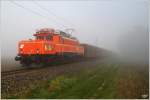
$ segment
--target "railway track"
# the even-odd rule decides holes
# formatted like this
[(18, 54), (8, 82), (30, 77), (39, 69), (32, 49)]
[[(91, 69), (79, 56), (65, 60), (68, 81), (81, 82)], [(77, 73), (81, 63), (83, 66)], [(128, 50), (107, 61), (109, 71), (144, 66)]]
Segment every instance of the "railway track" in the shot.
[(12, 75), (20, 73), (23, 73), (29, 70), (30, 69), (19, 69), (17, 70), (13, 70), (9, 71), (1, 72), (1, 75), (2, 77)]
[(51, 63), (47, 65), (44, 66), (40, 65), (42, 66), (34, 65), (33, 65), (29, 67), (25, 67), (21, 69), (13, 70), (9, 71), (1, 72), (2, 79), (5, 77), (19, 74), (27, 73), (33, 71), (40, 70), (48, 67), (59, 66), (67, 64), (76, 63), (87, 61), (94, 60), (96, 59), (87, 58), (85, 59), (79, 58), (81, 59), (76, 59), (68, 61), (65, 60), (58, 63), (58, 62)]

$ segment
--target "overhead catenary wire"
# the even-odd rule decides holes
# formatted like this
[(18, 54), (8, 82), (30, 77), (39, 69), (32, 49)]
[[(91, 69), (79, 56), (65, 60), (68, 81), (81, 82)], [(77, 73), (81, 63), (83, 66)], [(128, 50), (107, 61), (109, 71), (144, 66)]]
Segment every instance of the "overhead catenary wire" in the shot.
[[(63, 29), (71, 29), (71, 28), (69, 28), (64, 25), (63, 24), (59, 23), (56, 21), (54, 19), (52, 20), (53, 19), (47, 16), (44, 16), (43, 14), (40, 13), (35, 11), (28, 8), (27, 7), (25, 7), (22, 5), (13, 1), (11, 1), (9, 0), (9, 2), (27, 11), (36, 15), (40, 16), (46, 19), (46, 20), (50, 21), (51, 20), (51, 21), (55, 21), (55, 23), (58, 23), (56, 25), (58, 26), (59, 25), (60, 27), (62, 27)], [(79, 32), (78, 29), (76, 30), (76, 29), (72, 28), (73, 30), (76, 31), (77, 34)], [(82, 33), (85, 33), (85, 32), (83, 32), (80, 30), (80, 34), (82, 32)], [(76, 25), (73, 25), (78, 28)], [(56, 14), (55, 15), (56, 15)], [(58, 25), (57, 25), (58, 24)]]
[[(33, 3), (37, 6), (50, 14), (52, 14), (52, 15), (56, 17), (54, 18), (60, 19), (62, 21), (63, 19), (63, 21), (68, 23), (70, 27), (74, 26), (72, 27), (76, 26), (75, 25), (69, 21), (62, 17), (58, 16), (56, 15), (58, 14), (56, 14), (52, 11), (48, 9), (47, 9), (39, 4), (36, 0), (33, 0)], [(75, 30), (73, 27), (72, 29)], [(70, 29), (71, 29), (71, 28), (67, 28)]]
[(60, 19), (64, 21), (62, 22), (66, 22), (70, 25), (68, 26), (72, 26), (70, 27), (74, 26), (74, 24), (62, 17), (58, 16), (56, 15), (58, 14), (56, 14), (52, 11), (48, 9), (47, 9), (39, 4), (36, 0), (33, 0), (34, 4), (36, 5), (40, 8), (52, 15), (56, 17), (56, 19), (57, 17), (59, 21)]
[[(9, 1), (11, 0), (8, 1), (15, 5), (23, 9), (25, 9), (25, 10), (30, 12), (36, 15), (43, 17), (47, 20), (49, 21), (52, 20), (52, 19), (48, 17), (43, 15), (40, 13), (35, 11), (23, 6), (22, 5), (17, 3), (13, 1)], [(60, 26), (64, 28), (66, 28), (66, 26), (57, 22), (56, 20), (55, 23), (56, 23)], [(54, 23), (54, 20), (53, 21)]]
[(72, 28), (66, 28), (66, 31), (69, 30), (73, 31), (71, 32), (72, 34), (75, 30), (77, 34), (79, 31), (81, 32), (84, 33), (86, 32), (82, 32), (82, 31), (78, 29), (81, 29), (76, 25), (65, 18), (60, 16), (59, 16), (52, 11), (53, 10), (47, 9), (37, 2), (37, 0), (33, 0), (34, 4), (37, 5), (37, 6), (50, 14), (51, 14), (57, 18), (58, 19), (62, 21), (62, 20), (70, 26)]

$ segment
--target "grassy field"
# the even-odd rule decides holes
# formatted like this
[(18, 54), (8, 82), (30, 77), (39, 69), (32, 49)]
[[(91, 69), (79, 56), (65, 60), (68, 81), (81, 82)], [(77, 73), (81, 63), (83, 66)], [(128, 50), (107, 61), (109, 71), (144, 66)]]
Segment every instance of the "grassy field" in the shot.
[(97, 98), (104, 99), (109, 98), (107, 99), (120, 98), (140, 98), (142, 94), (148, 94), (148, 73), (146, 70), (147, 66), (144, 71), (133, 66), (124, 67), (119, 64), (105, 63), (104, 63), (100, 65), (93, 66), (93, 68), (82, 71), (77, 73), (71, 74), (66, 74), (60, 75), (56, 77), (51, 80), (47, 80), (46, 82), (41, 83), (41, 85), (32, 89), (26, 94), (22, 96), (11, 96), (8, 98), (55, 98), (60, 99), (58, 98), (71, 99), (75, 99), (82, 98), (87, 99)]
[(98, 67), (91, 70), (87, 70), (76, 75), (65, 75), (56, 77), (55, 79), (50, 81), (46, 82), (46, 84), (40, 87), (38, 87), (29, 92), (26, 96), (28, 98), (72, 98), (70, 99), (75, 98), (115, 98), (116, 96), (116, 89), (117, 71), (118, 67), (117, 65), (113, 66), (107, 65), (108, 66), (101, 65), (100, 67), (96, 66), (96, 67)]

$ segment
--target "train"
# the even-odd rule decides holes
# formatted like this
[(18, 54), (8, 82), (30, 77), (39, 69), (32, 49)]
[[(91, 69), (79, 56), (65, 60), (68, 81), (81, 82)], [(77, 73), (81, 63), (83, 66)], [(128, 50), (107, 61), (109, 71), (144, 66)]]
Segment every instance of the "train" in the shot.
[(78, 40), (78, 39), (74, 37), (67, 33), (60, 30), (56, 30), (51, 28), (42, 28), (44, 29), (37, 30), (35, 34), (32, 35), (35, 37), (34, 39), (24, 40), (19, 41), (18, 46), (18, 54), (15, 58), (16, 61), (20, 61), (21, 64), (25, 66), (29, 66), (33, 63), (35, 64), (46, 63), (51, 62), (56, 59), (63, 59), (70, 58), (68, 59), (77, 58), (89, 58), (102, 57), (102, 52), (106, 50), (90, 45), (86, 44), (81, 44)]

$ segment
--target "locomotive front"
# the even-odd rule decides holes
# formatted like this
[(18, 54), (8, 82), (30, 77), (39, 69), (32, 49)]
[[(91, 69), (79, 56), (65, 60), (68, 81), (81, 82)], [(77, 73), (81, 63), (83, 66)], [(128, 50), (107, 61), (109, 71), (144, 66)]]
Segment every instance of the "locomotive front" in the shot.
[(39, 63), (41, 59), (41, 57), (45, 55), (47, 51), (51, 51), (47, 53), (52, 54), (56, 53), (54, 52), (53, 51), (53, 46), (52, 48), (53, 44), (52, 39), (53, 38), (54, 30), (52, 29), (42, 29), (38, 31), (37, 30), (36, 34), (32, 35), (36, 37), (35, 38), (34, 40), (31, 39), (27, 40), (23, 40), (19, 42), (18, 47), (18, 54), (15, 58), (16, 61), (20, 61), (21, 64), (25, 65), (29, 65), (33, 62)]

